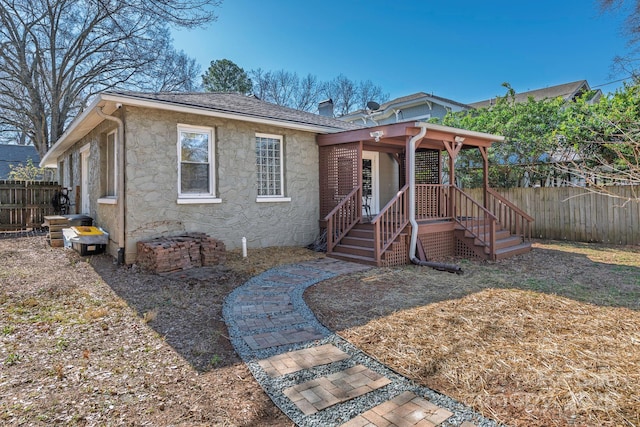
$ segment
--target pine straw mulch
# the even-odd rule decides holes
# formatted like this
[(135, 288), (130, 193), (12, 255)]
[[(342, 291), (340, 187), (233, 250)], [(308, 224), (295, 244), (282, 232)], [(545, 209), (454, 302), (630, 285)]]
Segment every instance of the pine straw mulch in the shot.
[[(321, 320), (359, 348), (401, 373), (420, 383), (466, 403), (489, 417), (512, 426), (640, 426), (640, 247), (617, 248), (595, 245), (539, 242), (532, 253), (497, 263), (462, 262), (466, 274), (461, 276), (415, 267), (371, 270), (322, 282), (306, 292), (305, 298)], [(338, 302), (331, 298), (340, 292), (343, 296)]]

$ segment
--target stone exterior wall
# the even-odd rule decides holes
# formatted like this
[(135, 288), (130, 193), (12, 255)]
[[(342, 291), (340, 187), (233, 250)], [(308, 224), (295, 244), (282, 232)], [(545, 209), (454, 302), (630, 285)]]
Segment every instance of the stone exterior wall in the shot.
[[(126, 263), (135, 262), (137, 241), (162, 236), (168, 236), (186, 232), (203, 232), (223, 242), (228, 249), (239, 247), (243, 236), (247, 238), (248, 247), (289, 246), (301, 246), (312, 242), (318, 234), (319, 203), (318, 198), (318, 150), (314, 134), (252, 123), (150, 109), (126, 107), (125, 118), (126, 142)], [(215, 129), (216, 196), (223, 201), (218, 204), (178, 204), (178, 175), (177, 124), (211, 127)], [(255, 132), (282, 135), (284, 139), (285, 196), (291, 198), (290, 202), (257, 203)]]

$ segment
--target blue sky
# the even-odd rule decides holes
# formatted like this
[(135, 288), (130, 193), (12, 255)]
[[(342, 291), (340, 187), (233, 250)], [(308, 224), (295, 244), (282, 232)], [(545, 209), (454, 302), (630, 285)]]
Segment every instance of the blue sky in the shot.
[[(501, 83), (508, 82), (518, 92), (586, 79), (593, 88), (627, 76), (612, 74), (612, 59), (628, 52), (627, 39), (622, 32), (625, 15), (621, 12), (601, 13), (595, 0), (544, 0), (534, 1), (502, 0), (484, 2), (463, 0), (434, 1), (334, 0), (225, 0), (217, 10), (218, 20), (204, 29), (174, 32), (174, 45), (196, 59), (204, 72), (212, 60), (228, 58), (247, 71), (260, 68), (266, 71), (287, 70), (303, 75), (310, 73), (325, 81), (342, 74), (355, 81), (372, 80), (393, 98), (421, 91), (465, 103), (487, 99), (506, 92)], [(600, 87), (605, 93), (614, 91), (621, 82)]]

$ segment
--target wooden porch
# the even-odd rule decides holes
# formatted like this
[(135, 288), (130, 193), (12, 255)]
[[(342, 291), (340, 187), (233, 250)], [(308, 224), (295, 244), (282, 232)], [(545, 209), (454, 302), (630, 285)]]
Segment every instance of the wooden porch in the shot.
[[(425, 123), (403, 123), (319, 136), (318, 143), (320, 150), (320, 184), (321, 228), (326, 230), (328, 256), (372, 265), (385, 266), (408, 264), (413, 260), (429, 261), (451, 256), (497, 260), (529, 251), (531, 247), (531, 224), (534, 219), (488, 187), (486, 149), (495, 141), (501, 142), (503, 137)], [(455, 185), (455, 160), (461, 149), (479, 149), (484, 160), (485, 182), (482, 201), (476, 201)], [(363, 174), (363, 155), (365, 151), (383, 153), (394, 161), (393, 174), (387, 174), (386, 179), (397, 185), (397, 192), (376, 212), (370, 213), (370, 198), (378, 196), (372, 190), (371, 172)], [(443, 165), (443, 152), (447, 158), (447, 166)]]

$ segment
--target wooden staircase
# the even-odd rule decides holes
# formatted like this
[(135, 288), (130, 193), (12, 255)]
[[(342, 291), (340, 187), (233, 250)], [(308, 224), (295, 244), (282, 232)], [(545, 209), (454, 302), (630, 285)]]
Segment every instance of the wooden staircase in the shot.
[(496, 223), (495, 240), (495, 248), (493, 258), (490, 249), (485, 242), (489, 241), (489, 231), (485, 225), (481, 224), (475, 224), (466, 229), (460, 225), (456, 226), (455, 234), (459, 239), (464, 240), (471, 249), (480, 257), (486, 259), (500, 260), (520, 254), (526, 253), (531, 250), (531, 243), (524, 240), (522, 236), (510, 234), (512, 233), (500, 225)]
[[(465, 256), (469, 255), (495, 261), (531, 251), (531, 224), (534, 219), (491, 189), (486, 189), (486, 207), (474, 200), (462, 190), (454, 186), (430, 185), (421, 185), (427, 194), (437, 194), (437, 200), (426, 200), (426, 206), (437, 206), (436, 213), (426, 217), (422, 211), (417, 216), (427, 223), (434, 221), (438, 223), (438, 234), (448, 233), (454, 244), (454, 252)], [(407, 216), (409, 188), (406, 184), (370, 223), (362, 223), (361, 186), (356, 187), (336, 205), (324, 219), (327, 226), (327, 255), (338, 259), (376, 266), (402, 265), (409, 262), (408, 233), (410, 226)], [(418, 223), (419, 230), (432, 225)]]
[(341, 240), (334, 248), (330, 256), (339, 259), (370, 265), (376, 265), (374, 250), (374, 230), (372, 224), (357, 223)]
[[(329, 256), (337, 259), (375, 266), (377, 265), (375, 257), (374, 244), (375, 246), (374, 235), (374, 228), (373, 224), (367, 223), (359, 223), (354, 226), (340, 242), (334, 247), (333, 251)], [(396, 246), (402, 244), (402, 238), (408, 238), (407, 233), (401, 233), (390, 246), (389, 250), (382, 255), (383, 263), (387, 252), (392, 252)]]

